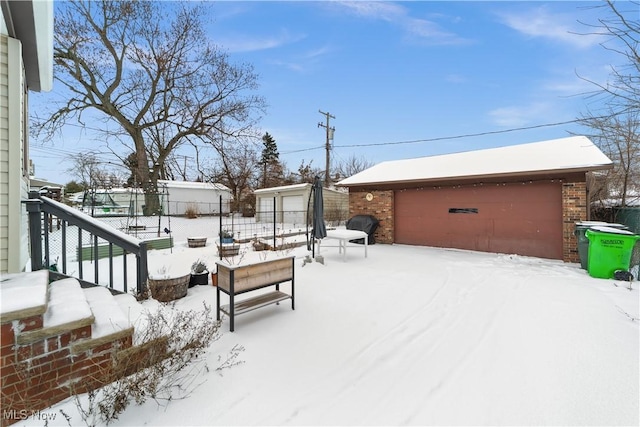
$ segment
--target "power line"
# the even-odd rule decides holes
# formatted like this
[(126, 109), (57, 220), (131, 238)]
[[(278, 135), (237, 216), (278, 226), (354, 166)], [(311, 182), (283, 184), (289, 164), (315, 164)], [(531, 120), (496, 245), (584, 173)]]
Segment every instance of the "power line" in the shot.
[[(425, 142), (433, 142), (437, 141), (457, 139), (498, 134), (514, 132), (518, 131), (557, 126), (574, 123), (584, 122), (586, 119), (574, 119), (574, 120), (552, 123), (542, 124), (524, 127), (506, 129), (495, 131), (488, 131), (476, 133), (456, 135), (431, 138), (413, 140), (388, 142), (359, 144), (337, 145), (333, 144), (333, 148), (351, 148), (356, 147), (379, 146), (409, 144)], [(325, 145), (285, 152), (281, 154), (290, 154), (307, 151), (311, 151), (325, 148)], [(606, 116), (593, 117), (593, 119), (599, 119), (611, 117), (611, 115), (604, 115)]]
[(285, 154), (290, 154), (302, 152), (311, 151), (325, 148), (325, 146), (324, 144), (319, 146), (303, 149), (288, 151), (286, 151), (279, 154), (287, 155)]
[(425, 142), (431, 142), (444, 140), (459, 139), (471, 137), (483, 136), (497, 134), (513, 132), (518, 131), (535, 129), (539, 128), (556, 126), (584, 121), (581, 119), (573, 119), (575, 120), (554, 123), (537, 125), (525, 127), (507, 129), (496, 131), (488, 131), (476, 133), (432, 138), (414, 140), (391, 142), (343, 145), (334, 145), (334, 147), (341, 148), (361, 147), (372, 146), (397, 145), (404, 144), (409, 144)]

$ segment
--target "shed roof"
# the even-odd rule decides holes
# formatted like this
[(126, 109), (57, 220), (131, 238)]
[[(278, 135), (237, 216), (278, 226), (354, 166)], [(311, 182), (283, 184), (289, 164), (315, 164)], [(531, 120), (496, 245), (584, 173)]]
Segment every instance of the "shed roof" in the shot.
[(409, 159), (383, 162), (341, 181), (336, 185), (347, 186), (369, 185), (379, 183), (419, 182), (424, 181), (450, 179), (470, 179), (478, 177), (499, 177), (503, 176), (563, 172), (577, 172), (612, 168), (612, 161), (585, 136), (570, 137), (539, 142), (488, 149)]
[[(301, 184), (296, 184), (281, 186), (265, 188), (254, 190), (254, 194), (260, 195), (263, 194), (270, 194), (276, 192), (280, 193), (311, 189), (312, 185), (311, 183), (299, 183)], [(323, 192), (330, 192), (343, 193), (344, 189), (340, 190), (331, 188), (323, 187)]]
[(158, 184), (163, 184), (167, 186), (167, 188), (181, 188), (200, 189), (204, 189), (226, 191), (232, 191), (224, 185), (219, 183), (199, 182), (178, 181), (168, 180), (158, 180)]
[(277, 192), (283, 192), (300, 190), (312, 187), (312, 183), (300, 183), (302, 184), (297, 184), (282, 186), (273, 187), (265, 188), (254, 190), (254, 193), (257, 194)]

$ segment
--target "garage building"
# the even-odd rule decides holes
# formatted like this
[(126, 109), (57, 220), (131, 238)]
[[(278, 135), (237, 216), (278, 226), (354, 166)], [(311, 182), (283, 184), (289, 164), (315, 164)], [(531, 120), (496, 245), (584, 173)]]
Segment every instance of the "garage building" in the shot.
[[(256, 222), (272, 222), (275, 202), (276, 220), (279, 223), (284, 223), (299, 226), (306, 224), (307, 209), (312, 187), (312, 183), (304, 183), (284, 186), (273, 187), (255, 190), (256, 202)], [(323, 188), (323, 195), (325, 220), (332, 221), (345, 220), (348, 214), (348, 195), (345, 191)]]
[(585, 136), (577, 136), (560, 139), (489, 149), (410, 159), (384, 162), (341, 181), (336, 185), (349, 187), (349, 215), (366, 214), (375, 216), (380, 222), (376, 235), (376, 242), (431, 246), (524, 255), (578, 262), (577, 243), (574, 234), (575, 222), (588, 219), (588, 193), (586, 174), (591, 171), (610, 169), (613, 163)]

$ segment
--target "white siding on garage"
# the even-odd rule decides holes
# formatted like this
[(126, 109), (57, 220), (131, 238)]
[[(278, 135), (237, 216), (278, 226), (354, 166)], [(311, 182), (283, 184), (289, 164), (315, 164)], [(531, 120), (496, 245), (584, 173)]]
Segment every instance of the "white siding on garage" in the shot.
[(256, 214), (256, 221), (261, 222), (273, 222), (274, 202), (274, 197), (262, 196), (257, 199), (258, 204), (258, 208)]
[[(230, 203), (232, 198), (231, 191), (223, 185), (215, 183), (192, 182), (180, 181), (158, 180), (159, 186), (166, 186), (166, 194), (162, 194), (165, 212), (170, 215), (184, 215), (187, 209), (195, 210), (199, 214), (224, 214), (230, 212)], [(220, 206), (220, 197), (222, 197), (222, 206)]]
[(283, 222), (295, 226), (300, 226), (304, 224), (305, 209), (303, 203), (303, 195), (295, 195), (293, 196), (283, 196), (282, 198)]

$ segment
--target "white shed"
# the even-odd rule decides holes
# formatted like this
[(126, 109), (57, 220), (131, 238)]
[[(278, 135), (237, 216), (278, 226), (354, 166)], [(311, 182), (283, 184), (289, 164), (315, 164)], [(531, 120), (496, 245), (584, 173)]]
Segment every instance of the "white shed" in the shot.
[[(307, 207), (312, 208), (313, 204), (308, 205), (312, 187), (312, 183), (305, 183), (285, 186), (274, 187), (255, 190), (256, 202), (256, 222), (272, 222), (274, 218), (274, 200), (275, 202), (276, 222), (291, 224), (295, 226), (305, 224), (307, 213)], [(326, 221), (333, 221), (344, 220), (348, 215), (348, 192), (327, 188), (323, 188), (324, 211)]]
[[(199, 214), (225, 214), (230, 212), (230, 205), (232, 198), (232, 193), (230, 189), (222, 184), (214, 183), (158, 180), (158, 187), (166, 187), (167, 196), (164, 197), (163, 204), (164, 212), (169, 215), (184, 215), (188, 209), (193, 209)], [(222, 197), (222, 207), (220, 207), (220, 197)]]

